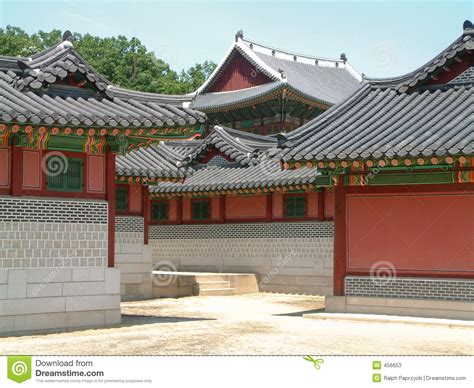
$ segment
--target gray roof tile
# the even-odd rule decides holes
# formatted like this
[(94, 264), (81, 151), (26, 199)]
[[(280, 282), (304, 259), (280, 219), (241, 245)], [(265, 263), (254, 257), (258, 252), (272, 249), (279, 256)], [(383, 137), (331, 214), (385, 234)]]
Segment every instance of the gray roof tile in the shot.
[(471, 44), (474, 40), (474, 29), (470, 30), (420, 70), (413, 72), (406, 76), (384, 80), (371, 80), (365, 83), (351, 96), (342, 103), (332, 108), (287, 136), (286, 148), (282, 152), (284, 161), (297, 160), (345, 160), (390, 157), (408, 157), (453, 154), (471, 154), (474, 148), (474, 86), (471, 78), (466, 78), (466, 83), (439, 85), (423, 85), (422, 80), (436, 71), (440, 71), (448, 62), (443, 61), (441, 66), (440, 58), (455, 58), (450, 53), (455, 52), (456, 56), (469, 55)]
[[(118, 126), (129, 127), (153, 127), (193, 125), (206, 122), (206, 114), (187, 107), (191, 101), (192, 96), (175, 96), (146, 93), (119, 88), (96, 72), (74, 49), (71, 42), (65, 41), (29, 58), (17, 58), (0, 56), (0, 117), (3, 122), (27, 122), (77, 126), (81, 125), (114, 127)], [(55, 84), (59, 80), (76, 73), (81, 73), (96, 87), (97, 91)]]

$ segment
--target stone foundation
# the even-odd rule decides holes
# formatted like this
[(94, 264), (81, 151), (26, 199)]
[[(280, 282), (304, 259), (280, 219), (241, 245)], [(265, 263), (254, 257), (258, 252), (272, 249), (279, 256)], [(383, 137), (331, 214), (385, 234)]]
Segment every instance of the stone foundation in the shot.
[(382, 278), (363, 276), (347, 276), (345, 279), (345, 295), (348, 296), (396, 298), (459, 301), (474, 302), (474, 280), (466, 279), (420, 278), (397, 277), (395, 278)]
[(120, 308), (120, 271), (115, 268), (47, 268), (43, 269), (0, 269), (0, 334), (4, 335), (42, 331), (61, 330), (82, 327), (94, 327), (106, 325), (117, 324), (121, 322)]
[(108, 216), (108, 203), (103, 201), (68, 199), (14, 198), (6, 196), (0, 199), (0, 334), (4, 334), (54, 330), (62, 330), (77, 327), (96, 327), (120, 322), (120, 273), (118, 269), (107, 268)]
[(438, 318), (468, 320), (474, 320), (474, 303), (470, 302), (463, 302), (439, 300), (415, 299), (408, 299), (373, 297), (330, 296), (326, 296), (325, 305), (325, 311), (331, 313), (383, 314), (384, 315), (409, 316), (431, 318)]

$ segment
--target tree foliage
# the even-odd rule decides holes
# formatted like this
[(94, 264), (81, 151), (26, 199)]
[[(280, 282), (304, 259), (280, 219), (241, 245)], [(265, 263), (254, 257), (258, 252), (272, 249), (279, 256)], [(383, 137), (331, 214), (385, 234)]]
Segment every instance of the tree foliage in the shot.
[[(156, 57), (154, 52), (150, 52), (137, 38), (128, 39), (124, 36), (102, 38), (88, 34), (82, 35), (74, 32), (74, 48), (84, 59), (100, 73), (115, 84), (125, 88), (148, 92), (171, 94), (184, 94), (194, 91), (204, 82), (217, 65), (209, 60), (201, 64), (197, 63), (186, 71), (179, 73), (171, 69), (167, 63)], [(26, 57), (50, 47), (62, 40), (62, 32), (56, 29), (49, 32), (41, 31), (30, 35), (18, 27), (8, 26), (4, 29), (0, 29), (0, 55)]]

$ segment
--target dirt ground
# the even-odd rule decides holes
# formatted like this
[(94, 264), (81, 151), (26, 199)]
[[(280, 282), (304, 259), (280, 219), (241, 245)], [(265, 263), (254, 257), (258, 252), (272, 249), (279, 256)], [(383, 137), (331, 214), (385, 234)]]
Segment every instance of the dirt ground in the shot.
[(67, 355), (225, 355), (234, 354), (250, 355), (363, 354), (421, 354), (440, 355), (445, 354), (474, 355), (474, 329), (434, 327), (404, 324), (378, 323), (362, 323), (326, 320), (322, 321), (303, 318), (301, 314), (320, 311), (324, 307), (323, 299), (318, 297), (260, 293), (235, 296), (215, 297), (189, 297), (178, 299), (161, 299), (146, 301), (122, 303), (122, 324), (114, 327), (54, 334), (0, 338), (0, 354)]

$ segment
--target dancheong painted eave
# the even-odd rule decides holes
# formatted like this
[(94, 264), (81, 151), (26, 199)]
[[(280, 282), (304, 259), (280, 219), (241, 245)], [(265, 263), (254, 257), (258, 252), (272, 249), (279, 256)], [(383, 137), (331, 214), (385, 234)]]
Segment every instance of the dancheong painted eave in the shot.
[(287, 136), (287, 141), (282, 143), (283, 149), (282, 153), (286, 168), (302, 166), (313, 166), (334, 168), (362, 164), (368, 161), (372, 164), (389, 163), (395, 166), (399, 164), (412, 165), (439, 164), (457, 162), (462, 165), (470, 162), (470, 157), (474, 152), (474, 77), (472, 73), (474, 41), (474, 30), (470, 22), (465, 22), (463, 35), (439, 55), (421, 68), (405, 76), (383, 80), (366, 80), (353, 95)]
[(75, 51), (70, 36), (66, 33), (63, 41), (40, 53), (36, 54), (29, 58), (19, 58), (0, 56), (0, 120), (3, 130), (21, 132), (26, 128), (36, 131), (42, 128), (52, 135), (59, 133), (66, 135), (73, 134), (80, 136), (84, 134), (106, 136), (127, 136), (136, 137), (130, 142), (135, 143), (146, 142), (162, 138), (188, 139), (200, 134), (206, 119), (205, 114), (189, 107), (192, 97), (154, 94), (128, 90), (116, 86), (99, 74)]

